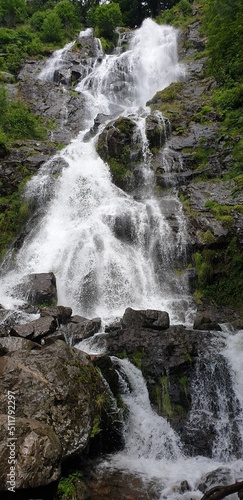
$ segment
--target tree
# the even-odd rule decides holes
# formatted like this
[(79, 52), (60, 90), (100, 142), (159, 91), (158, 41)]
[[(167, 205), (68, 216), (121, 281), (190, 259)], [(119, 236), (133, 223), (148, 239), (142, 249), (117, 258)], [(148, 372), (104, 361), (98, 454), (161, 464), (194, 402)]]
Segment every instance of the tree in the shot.
[(58, 3), (55, 8), (55, 12), (59, 17), (62, 23), (62, 25), (64, 29), (67, 33), (74, 30), (80, 25), (80, 20), (77, 15), (75, 5), (68, 0), (63, 0), (59, 2)]
[(114, 3), (109, 4), (105, 4), (101, 5), (96, 8), (91, 10), (91, 14), (93, 18), (93, 20), (99, 31), (99, 36), (106, 38), (113, 41), (115, 31), (114, 31), (116, 27), (122, 25), (122, 16), (120, 8), (118, 4)]
[(46, 42), (57, 43), (62, 43), (64, 35), (62, 27), (62, 23), (60, 18), (56, 12), (54, 11), (49, 11), (43, 22), (41, 30), (41, 37), (42, 41)]
[(18, 24), (23, 23), (28, 17), (26, 1), (22, 0), (0, 0), (0, 24), (9, 28), (14, 27)]
[(236, 80), (241, 81), (243, 73), (243, 53), (242, 49), (243, 29), (243, 25), (242, 21), (243, 15), (243, 4), (241, 0), (210, 0), (205, 0), (206, 30), (208, 37), (208, 41), (207, 48), (209, 52), (210, 61), (210, 70), (220, 84)]

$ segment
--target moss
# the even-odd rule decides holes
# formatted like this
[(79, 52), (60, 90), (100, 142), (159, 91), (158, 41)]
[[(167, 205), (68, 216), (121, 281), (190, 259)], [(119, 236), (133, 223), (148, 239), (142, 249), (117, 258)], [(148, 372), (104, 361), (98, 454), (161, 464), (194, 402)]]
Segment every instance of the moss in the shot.
[(90, 434), (90, 438), (93, 438), (99, 434), (102, 430), (100, 426), (100, 418), (99, 414), (98, 416), (96, 415), (93, 421), (93, 425)]
[(170, 397), (168, 389), (169, 389), (169, 380), (168, 376), (163, 376), (160, 381), (162, 389), (162, 403), (164, 412), (170, 417), (171, 417), (173, 413), (173, 409), (171, 403)]
[(222, 248), (217, 248), (216, 250), (208, 249), (203, 250), (194, 254), (194, 263), (197, 270), (198, 279), (197, 292), (200, 298), (204, 297), (214, 304), (218, 304), (240, 309), (243, 305), (243, 283), (242, 279), (243, 261), (243, 255), (240, 246), (236, 237), (234, 237)]
[(142, 364), (143, 359), (146, 357), (146, 353), (143, 351), (137, 351), (130, 355), (129, 354), (129, 358), (132, 363), (138, 368), (141, 370)]
[[(10, 195), (0, 198), (0, 258), (3, 258), (10, 245), (14, 239), (20, 232), (24, 225), (30, 217), (31, 211), (28, 203), (23, 199), (22, 195), (23, 185), (25, 183), (22, 182), (17, 191)], [(27, 181), (29, 177), (25, 178), (25, 182)]]
[(107, 162), (110, 168), (111, 172), (115, 179), (119, 181), (123, 181), (126, 178), (131, 174), (130, 170), (124, 166), (125, 165), (114, 158), (109, 158), (109, 161)]
[(182, 375), (179, 379), (179, 381), (183, 388), (185, 396), (187, 397), (188, 395), (188, 390), (189, 386), (188, 377), (186, 375)]
[(208, 245), (215, 243), (216, 239), (214, 235), (213, 234), (209, 228), (207, 231), (198, 231), (198, 235), (203, 242)]

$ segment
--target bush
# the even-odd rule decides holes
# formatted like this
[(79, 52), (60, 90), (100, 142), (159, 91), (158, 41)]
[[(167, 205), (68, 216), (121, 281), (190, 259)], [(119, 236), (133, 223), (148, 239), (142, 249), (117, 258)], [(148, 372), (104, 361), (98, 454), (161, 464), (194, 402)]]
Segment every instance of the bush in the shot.
[(61, 20), (57, 13), (53, 11), (49, 11), (44, 20), (42, 25), (41, 32), (41, 38), (43, 42), (59, 43), (63, 43), (64, 38), (64, 34)]
[(89, 13), (89, 19), (92, 23), (96, 25), (99, 31), (99, 36), (106, 38), (109, 40), (113, 40), (115, 36), (115, 28), (122, 25), (122, 16), (121, 11), (119, 5), (115, 3), (109, 4), (103, 4), (94, 9), (91, 9)]

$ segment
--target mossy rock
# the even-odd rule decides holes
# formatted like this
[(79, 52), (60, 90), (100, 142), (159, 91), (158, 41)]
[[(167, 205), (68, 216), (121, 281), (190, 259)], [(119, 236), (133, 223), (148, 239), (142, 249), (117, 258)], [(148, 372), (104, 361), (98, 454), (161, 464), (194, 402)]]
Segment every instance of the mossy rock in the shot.
[(142, 158), (142, 140), (141, 136), (138, 132), (136, 123), (129, 118), (123, 117), (119, 117), (118, 119), (108, 124), (99, 136), (97, 144), (97, 152), (104, 161), (108, 163), (112, 174), (113, 182), (120, 187), (124, 189), (129, 189), (129, 185), (131, 185), (133, 181), (133, 170), (134, 168)]

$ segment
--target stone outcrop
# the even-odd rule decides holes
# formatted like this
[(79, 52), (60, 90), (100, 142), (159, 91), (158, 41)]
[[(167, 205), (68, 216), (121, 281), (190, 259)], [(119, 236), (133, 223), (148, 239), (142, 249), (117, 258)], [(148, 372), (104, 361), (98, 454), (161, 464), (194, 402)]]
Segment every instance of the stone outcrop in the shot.
[[(108, 163), (111, 171), (114, 184), (126, 191), (130, 191), (138, 187), (142, 183), (141, 162), (145, 160), (145, 155), (152, 157), (152, 151), (158, 151), (165, 143), (166, 137), (168, 136), (170, 127), (168, 119), (163, 119), (162, 115), (158, 112), (152, 112), (146, 117), (145, 124), (145, 132), (147, 140), (147, 152), (145, 152), (146, 147), (139, 127), (132, 117), (120, 117), (109, 122), (99, 136), (97, 143), (97, 151), (102, 159)], [(95, 123), (92, 130), (95, 131)]]
[(25, 277), (25, 278), (21, 284), (16, 286), (16, 291), (19, 297), (24, 299), (30, 304), (36, 306), (48, 306), (55, 305), (57, 300), (56, 279), (53, 273), (38, 273), (34, 274), (31, 274)]
[(59, 480), (63, 461), (75, 457), (80, 457), (90, 447), (94, 453), (98, 449), (108, 451), (116, 449), (122, 444), (121, 427), (121, 415), (111, 391), (98, 370), (91, 362), (89, 356), (68, 346), (62, 341), (57, 341), (51, 345), (42, 347), (28, 340), (20, 338), (4, 338), (0, 344), (0, 426), (1, 442), (0, 451), (1, 461), (0, 490), (6, 490), (9, 468), (8, 439), (7, 394), (14, 394), (15, 412), (15, 457), (18, 457), (16, 468), (16, 489), (39, 487)]
[[(160, 311), (137, 311), (129, 308), (125, 312), (120, 324), (110, 325), (105, 336), (96, 336), (98, 346), (105, 346), (108, 354), (122, 358), (126, 357), (140, 369), (146, 381), (151, 403), (158, 413), (170, 421), (171, 425), (179, 434), (183, 443), (192, 455), (198, 455), (212, 456), (214, 439), (217, 435), (213, 421), (217, 419), (217, 404), (212, 414), (198, 416), (192, 433), (190, 422), (192, 403), (196, 396), (195, 384), (204, 374), (205, 370), (209, 369), (207, 377), (211, 378), (210, 365), (213, 359), (217, 366), (216, 370), (221, 378), (227, 371), (227, 367), (223, 358), (214, 353), (214, 343), (216, 338), (219, 342), (219, 333), (214, 330), (221, 330), (215, 319), (220, 320), (220, 310), (212, 322), (213, 310), (206, 311), (198, 317), (195, 326), (199, 326), (199, 329), (190, 330), (181, 325), (170, 326), (167, 313)], [(230, 382), (230, 375), (228, 374), (228, 397), (230, 404), (234, 404), (234, 395)], [(232, 445), (237, 456), (240, 450), (236, 435), (232, 432)], [(221, 319), (225, 318), (221, 309)], [(215, 377), (214, 382), (216, 388), (217, 381)], [(213, 382), (208, 379), (209, 385)]]

